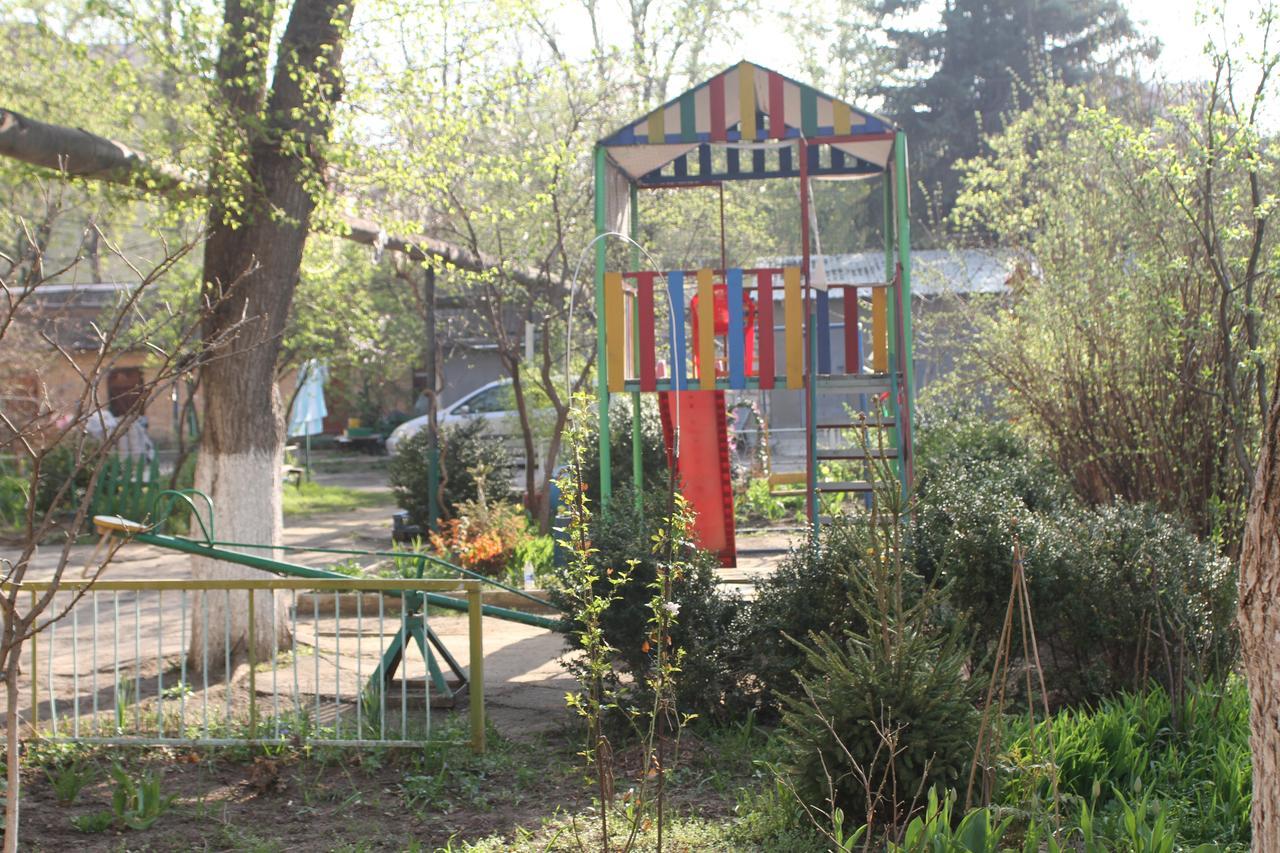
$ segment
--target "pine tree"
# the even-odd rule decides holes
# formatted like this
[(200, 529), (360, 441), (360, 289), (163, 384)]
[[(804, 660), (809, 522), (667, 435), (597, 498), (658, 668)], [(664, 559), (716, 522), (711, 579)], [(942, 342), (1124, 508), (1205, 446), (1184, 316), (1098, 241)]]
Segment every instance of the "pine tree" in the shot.
[[(886, 30), (901, 78), (880, 87), (885, 100), (884, 112), (905, 127), (912, 145), (913, 186), (926, 192), (927, 205), (916, 209), (940, 221), (951, 209), (960, 182), (953, 163), (983, 152), (982, 136), (1002, 130), (1005, 116), (1029, 104), (1048, 75), (1072, 85), (1115, 73), (1119, 63), (1140, 53), (1153, 53), (1153, 45), (1142, 41), (1120, 0), (947, 0), (937, 24), (930, 28)], [(888, 21), (898, 14), (917, 12), (924, 0), (883, 0), (879, 11)]]

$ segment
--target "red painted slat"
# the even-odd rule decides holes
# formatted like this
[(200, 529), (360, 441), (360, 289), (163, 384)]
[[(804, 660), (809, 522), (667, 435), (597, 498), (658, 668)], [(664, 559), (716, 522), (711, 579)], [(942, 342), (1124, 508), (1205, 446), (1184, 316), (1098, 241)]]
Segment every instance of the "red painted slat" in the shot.
[(727, 142), (727, 128), (725, 114), (725, 99), (724, 76), (713, 77), (709, 83), (710, 105), (710, 139), (714, 142)]
[(844, 313), (844, 336), (845, 370), (846, 374), (856, 374), (861, 372), (858, 329), (858, 314), (857, 287), (844, 286), (843, 291)]
[(781, 139), (785, 137), (784, 97), (783, 79), (779, 74), (770, 71), (768, 75), (769, 109), (770, 136), (775, 139)]
[(774, 356), (773, 305), (772, 286), (773, 270), (758, 270), (757, 275), (757, 317), (758, 357), (758, 376), (760, 389), (768, 390), (774, 388), (775, 367)]
[(654, 308), (654, 284), (656, 272), (645, 272), (637, 277), (639, 340), (639, 374), (641, 391), (656, 391), (655, 313)]

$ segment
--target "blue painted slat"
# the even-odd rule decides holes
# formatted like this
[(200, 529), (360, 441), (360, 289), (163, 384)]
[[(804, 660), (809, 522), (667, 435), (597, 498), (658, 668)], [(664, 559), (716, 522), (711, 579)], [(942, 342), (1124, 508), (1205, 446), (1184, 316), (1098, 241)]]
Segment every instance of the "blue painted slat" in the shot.
[(728, 324), (729, 382), (731, 389), (742, 389), (746, 388), (745, 375), (745, 325), (743, 307), (743, 272), (741, 268), (727, 269), (726, 278), (727, 290)]
[(823, 374), (831, 374), (830, 323), (829, 296), (828, 290), (817, 290), (816, 295), (816, 300), (818, 344), (818, 373)]
[(667, 276), (668, 291), (671, 319), (672, 376), (678, 390), (687, 390), (686, 345), (684, 287), (684, 271), (670, 271)]

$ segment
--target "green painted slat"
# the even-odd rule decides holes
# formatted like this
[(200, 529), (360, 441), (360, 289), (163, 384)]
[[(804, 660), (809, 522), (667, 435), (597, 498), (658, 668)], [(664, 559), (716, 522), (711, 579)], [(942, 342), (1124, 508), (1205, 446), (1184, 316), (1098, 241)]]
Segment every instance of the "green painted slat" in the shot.
[(818, 136), (817, 99), (817, 90), (801, 86), (801, 118), (802, 132), (806, 138), (812, 139)]
[(696, 112), (693, 92), (690, 91), (681, 96), (679, 102), (681, 122), (681, 140), (685, 142), (697, 142), (696, 119)]

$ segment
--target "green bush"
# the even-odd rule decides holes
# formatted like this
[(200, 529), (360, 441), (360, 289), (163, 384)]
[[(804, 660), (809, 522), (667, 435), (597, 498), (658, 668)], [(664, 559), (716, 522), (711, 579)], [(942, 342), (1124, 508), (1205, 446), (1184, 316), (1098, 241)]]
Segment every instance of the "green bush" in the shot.
[(782, 766), (803, 803), (830, 811), (840, 808), (851, 826), (874, 817), (880, 825), (900, 826), (932, 787), (956, 787), (971, 761), (978, 720), (974, 704), (977, 682), (968, 677), (969, 653), (955, 624), (939, 624), (941, 596), (912, 572), (900, 541), (901, 531), (873, 516), (866, 528), (867, 546), (861, 560), (847, 567), (853, 591), (849, 598), (860, 625), (842, 632), (821, 632), (804, 639), (805, 666), (798, 671), (799, 693), (781, 695), (783, 710), (779, 737), (787, 748)]
[(792, 550), (770, 575), (757, 584), (755, 599), (745, 606), (737, 628), (745, 660), (745, 671), (758, 689), (758, 701), (767, 710), (776, 711), (778, 696), (799, 694), (798, 674), (808, 660), (805, 651), (792, 640), (824, 632), (838, 634), (843, 630), (865, 627), (852, 598), (858, 591), (854, 576), (869, 544), (865, 524), (845, 516), (837, 516), (831, 525), (822, 527), (817, 545), (807, 539), (801, 547)]
[[(479, 499), (480, 484), (474, 474), (479, 470), (484, 469), (483, 485), (486, 502), (511, 500), (510, 457), (503, 443), (485, 434), (483, 420), (473, 419), (440, 431), (441, 463), (448, 477), (443, 492), (443, 513), (454, 517), (462, 503)], [(424, 428), (402, 443), (389, 466), (389, 478), (398, 505), (409, 513), (411, 522), (426, 530), (428, 526), (429, 488), (429, 433)]]
[(804, 514), (803, 500), (797, 496), (778, 497), (773, 494), (768, 478), (757, 477), (749, 479), (743, 489), (737, 490), (735, 497), (735, 519), (740, 524), (749, 524), (753, 522), (777, 522)]
[(0, 526), (7, 528), (13, 528), (21, 526), (25, 517), (30, 485), (27, 478), (14, 474), (0, 474)]
[[(642, 646), (649, 633), (651, 587), (657, 575), (658, 557), (652, 553), (653, 538), (668, 513), (665, 493), (647, 492), (643, 512), (636, 510), (633, 492), (625, 486), (592, 518), (591, 543), (599, 566), (620, 571), (635, 563), (627, 582), (613, 586), (602, 577), (599, 593), (611, 592), (618, 597), (601, 617), (605, 640), (617, 650), (616, 656), (630, 675), (630, 700), (638, 704), (645, 699), (644, 677), (653, 658)], [(674, 590), (673, 599), (680, 609), (672, 635), (673, 643), (686, 652), (676, 690), (679, 710), (717, 717), (724, 716), (727, 708), (738, 708), (737, 693), (741, 666), (735, 655), (739, 647), (734, 632), (740, 600), (722, 593), (717, 589), (716, 555), (696, 549)], [(567, 604), (564, 591), (552, 589), (552, 600), (563, 607)], [(567, 636), (574, 642), (576, 625)]]
[[(658, 408), (651, 395), (644, 395), (641, 410), (641, 450), (646, 492), (666, 492), (669, 480), (667, 455)], [(610, 408), (610, 441), (612, 465), (612, 484), (614, 492), (630, 488), (633, 482), (632, 417), (630, 398), (620, 396), (612, 398)], [(588, 495), (596, 499), (600, 494), (597, 421), (593, 416), (585, 426), (581, 454), (581, 480), (588, 485)], [(567, 464), (572, 464), (573, 460), (566, 455), (562, 460)]]
[(947, 584), (952, 604), (971, 622), (979, 652), (990, 652), (999, 638), (1009, 594), (1015, 536), (1021, 542), (1035, 625), (1051, 691), (1057, 701), (1076, 702), (1145, 687), (1151, 677), (1172, 688), (1184, 681), (1223, 674), (1234, 660), (1235, 587), (1229, 564), (1172, 518), (1141, 505), (1118, 503), (1096, 508), (1081, 506), (1052, 468), (1006, 426), (968, 418), (943, 421), (921, 432), (917, 501), (912, 537), (915, 567), (925, 578)]
[[(93, 472), (90, 466), (80, 464), (75, 447), (70, 442), (60, 444), (44, 455), (36, 488), (35, 509), (39, 516), (52, 509), (59, 513), (74, 512), (90, 487)], [(59, 499), (58, 492), (69, 480), (71, 484)], [(81, 452), (85, 457), (92, 452), (92, 448), (85, 446)]]
[(519, 586), (523, 585), (524, 567), (526, 561), (532, 565), (536, 584), (543, 585), (551, 578), (554, 568), (555, 539), (550, 535), (531, 536), (516, 547), (507, 566), (508, 578), (513, 585)]

